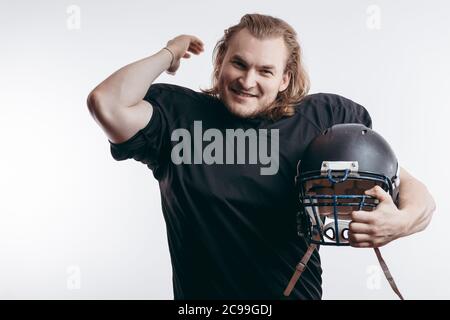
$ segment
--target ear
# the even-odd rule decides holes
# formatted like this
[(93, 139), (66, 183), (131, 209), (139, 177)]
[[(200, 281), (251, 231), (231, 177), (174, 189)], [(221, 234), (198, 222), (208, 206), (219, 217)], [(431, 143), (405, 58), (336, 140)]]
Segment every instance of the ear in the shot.
[(291, 73), (289, 72), (285, 72), (283, 75), (282, 81), (279, 90), (279, 92), (286, 90), (289, 85), (291, 78)]

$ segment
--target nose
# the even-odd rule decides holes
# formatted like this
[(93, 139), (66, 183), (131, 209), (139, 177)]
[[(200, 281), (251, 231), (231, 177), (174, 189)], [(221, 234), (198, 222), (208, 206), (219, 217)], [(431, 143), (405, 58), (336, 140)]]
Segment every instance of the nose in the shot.
[(241, 85), (242, 89), (246, 91), (250, 91), (250, 89), (256, 86), (256, 76), (255, 71), (250, 69), (250, 70), (245, 71), (239, 79), (239, 84)]

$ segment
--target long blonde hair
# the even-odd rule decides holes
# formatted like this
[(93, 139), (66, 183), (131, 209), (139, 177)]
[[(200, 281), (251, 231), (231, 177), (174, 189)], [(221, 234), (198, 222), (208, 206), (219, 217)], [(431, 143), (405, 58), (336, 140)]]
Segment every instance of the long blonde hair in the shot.
[(259, 39), (264, 39), (276, 37), (282, 37), (288, 50), (288, 58), (284, 72), (290, 74), (290, 82), (287, 88), (283, 91), (279, 92), (275, 100), (267, 109), (264, 113), (269, 118), (276, 120), (284, 116), (290, 116), (294, 114), (294, 108), (308, 93), (310, 86), (309, 78), (304, 68), (301, 57), (301, 49), (297, 39), (297, 35), (294, 29), (287, 23), (281, 19), (266, 15), (256, 14), (246, 14), (241, 19), (239, 23), (225, 30), (223, 37), (218, 41), (214, 49), (213, 58), (214, 68), (212, 78), (212, 88), (208, 89), (201, 89), (202, 92), (218, 97), (219, 91), (218, 85), (220, 72), (224, 58), (232, 38), (236, 33), (245, 28), (249, 31), (251, 35)]

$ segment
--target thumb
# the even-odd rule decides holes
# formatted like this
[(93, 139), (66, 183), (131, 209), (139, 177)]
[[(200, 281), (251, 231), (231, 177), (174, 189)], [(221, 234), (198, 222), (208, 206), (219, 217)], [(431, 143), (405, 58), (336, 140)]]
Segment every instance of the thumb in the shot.
[(173, 65), (168, 69), (167, 68), (167, 73), (171, 75), (175, 75), (175, 74), (178, 69), (180, 65), (180, 60), (176, 60), (178, 61), (174, 61)]
[(378, 185), (366, 191), (365, 190), (365, 194), (377, 198), (380, 202), (385, 201), (392, 200), (391, 196), (379, 186)]

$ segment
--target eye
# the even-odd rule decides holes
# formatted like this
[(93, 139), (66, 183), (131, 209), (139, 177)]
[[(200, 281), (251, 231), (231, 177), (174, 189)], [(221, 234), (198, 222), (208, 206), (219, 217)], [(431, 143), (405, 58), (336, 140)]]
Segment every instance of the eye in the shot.
[(245, 65), (242, 63), (238, 61), (233, 61), (232, 64), (241, 69), (245, 68)]
[(262, 73), (267, 74), (273, 75), (273, 73), (269, 70), (262, 70)]

